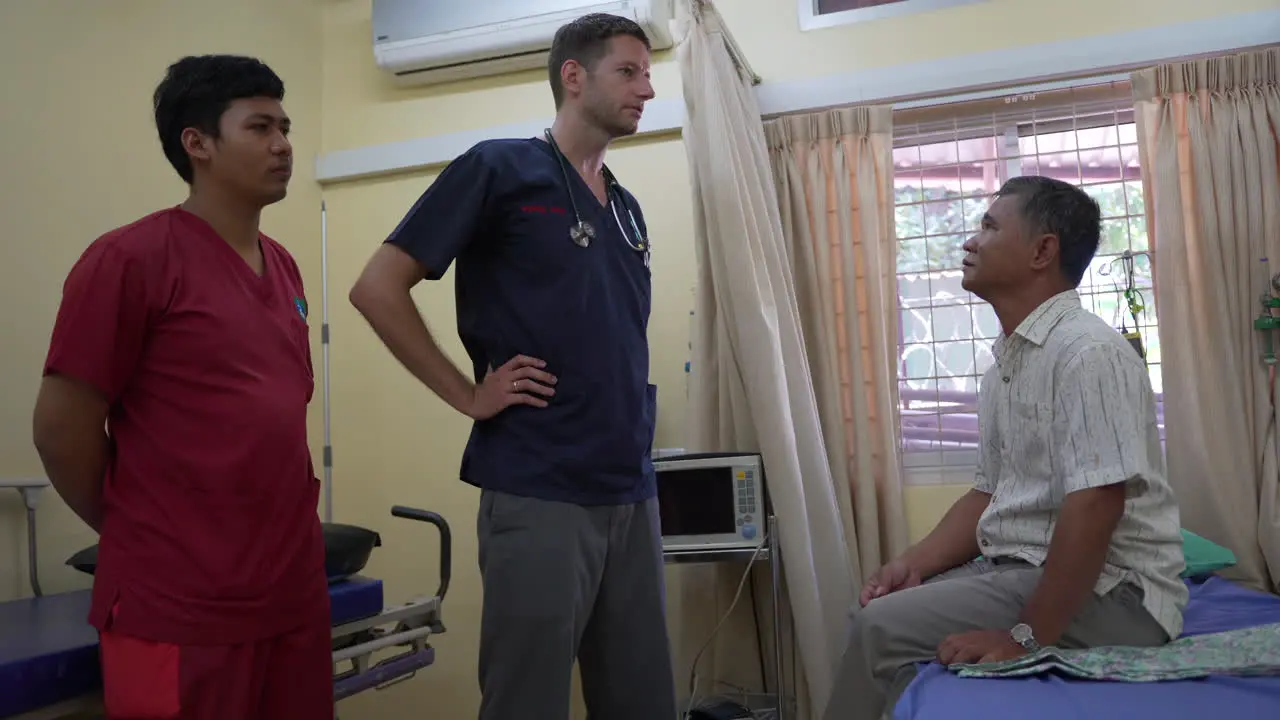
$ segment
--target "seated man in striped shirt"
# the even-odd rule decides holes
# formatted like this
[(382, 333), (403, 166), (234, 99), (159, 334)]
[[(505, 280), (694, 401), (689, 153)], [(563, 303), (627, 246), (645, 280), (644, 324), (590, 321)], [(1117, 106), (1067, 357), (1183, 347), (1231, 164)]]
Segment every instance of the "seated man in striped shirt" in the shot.
[(963, 287), (991, 304), (1004, 331), (994, 346), (995, 362), (982, 379), (979, 403), (980, 448), (975, 486), (955, 503), (928, 537), (878, 570), (866, 584), (854, 615), (850, 639), (825, 714), (826, 720), (873, 720), (891, 716), (895, 702), (915, 675), (915, 663), (936, 659), (946, 664), (1004, 661), (1045, 647), (1158, 646), (1179, 635), (1188, 591), (1178, 577), (1184, 567), (1178, 506), (1166, 480), (1153, 391), (1144, 361), (1121, 334), (1083, 306), (1076, 289), (1098, 250), (1101, 212), (1095, 201), (1075, 185), (1044, 177), (1018, 177), (1004, 184), (983, 218), (980, 231), (964, 244)]

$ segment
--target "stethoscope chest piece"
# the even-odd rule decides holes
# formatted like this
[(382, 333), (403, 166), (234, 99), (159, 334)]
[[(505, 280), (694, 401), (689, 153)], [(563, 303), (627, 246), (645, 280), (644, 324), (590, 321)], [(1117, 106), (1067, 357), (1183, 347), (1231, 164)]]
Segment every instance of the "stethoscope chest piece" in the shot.
[(590, 245), (591, 241), (595, 235), (595, 231), (592, 225), (585, 221), (581, 221), (570, 228), (570, 239), (577, 245), (584, 248)]
[[(569, 236), (572, 242), (582, 248), (588, 247), (596, 236), (596, 229), (588, 222), (583, 220), (572, 189), (568, 165), (551, 132), (549, 128), (545, 132), (545, 139), (552, 148), (561, 171), (577, 223), (569, 228)], [(637, 225), (634, 214), (623, 196), (619, 199), (627, 214), (635, 241), (631, 239), (618, 214), (614, 196), (618, 187), (617, 180), (605, 165), (602, 170), (609, 199), (608, 204), (624, 240), (631, 249), (644, 254), (646, 266), (648, 266), (649, 256), (648, 242)]]

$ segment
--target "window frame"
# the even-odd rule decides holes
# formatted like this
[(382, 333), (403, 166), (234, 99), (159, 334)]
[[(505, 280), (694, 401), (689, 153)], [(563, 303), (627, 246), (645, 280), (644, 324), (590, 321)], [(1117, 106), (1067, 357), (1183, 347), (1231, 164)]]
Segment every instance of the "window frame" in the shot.
[(905, 0), (890, 4), (826, 13), (818, 13), (818, 0), (797, 0), (800, 30), (804, 32), (921, 13), (959, 6), (986, 2), (986, 0)]
[[(899, 434), (898, 451), (906, 485), (927, 485), (951, 481), (946, 479), (958, 473), (977, 472), (979, 450), (973, 447), (939, 448), (926, 450), (908, 451), (902, 438), (903, 419), (899, 416), (896, 430)], [(1007, 142), (1017, 143), (1021, 137), (1052, 131), (1061, 121), (1042, 124), (1038, 122), (1032, 123), (1019, 118), (1011, 117), (974, 131), (962, 130), (938, 131), (948, 136), (962, 138), (971, 132), (987, 138), (994, 132), (997, 136), (1005, 137)], [(927, 144), (932, 133), (928, 128), (934, 123), (926, 122), (923, 126), (918, 123), (905, 123), (903, 129), (915, 126), (915, 132), (905, 138), (898, 135), (899, 128), (895, 127), (894, 148)], [(1021, 157), (1010, 157), (997, 167), (1001, 183), (1013, 176), (1022, 174)], [(1021, 95), (1008, 95), (1005, 103), (1014, 103), (1023, 98), (1034, 101), (1035, 94)], [(1081, 93), (1088, 94), (1095, 88), (1087, 84), (1078, 87)], [(928, 111), (947, 112), (944, 105), (933, 105)], [(1127, 112), (1117, 106), (1117, 119), (1121, 122)], [(899, 290), (897, 312), (902, 313), (902, 297)], [(904, 380), (901, 376), (894, 378), (900, 387)], [(1130, 124), (1134, 120), (1130, 111), (1127, 119)], [(1147, 250), (1154, 258), (1154, 247)], [(1159, 321), (1157, 316), (1155, 328), (1158, 333)], [(1140, 172), (1146, 174), (1147, 168), (1140, 168)], [(1071, 127), (1078, 127), (1073, 119)], [(1064, 88), (1070, 92), (1077, 88)], [(933, 120), (939, 119), (935, 113)]]

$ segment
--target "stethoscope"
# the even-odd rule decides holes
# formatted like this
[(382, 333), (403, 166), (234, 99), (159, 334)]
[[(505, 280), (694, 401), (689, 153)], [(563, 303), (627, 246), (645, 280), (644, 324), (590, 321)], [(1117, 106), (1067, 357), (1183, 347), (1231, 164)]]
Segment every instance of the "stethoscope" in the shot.
[[(606, 185), (606, 191), (611, 211), (626, 243), (633, 250), (644, 254), (644, 261), (647, 268), (650, 259), (649, 244), (646, 237), (641, 232), (625, 197), (620, 193), (615, 193), (615, 189), (619, 187), (616, 178), (605, 164), (602, 169)], [(569, 237), (577, 246), (585, 248), (589, 246), (596, 235), (596, 229), (588, 222), (583, 220), (572, 189), (567, 160), (559, 148), (550, 130), (544, 130), (546, 140), (553, 150), (561, 170), (569, 196), (576, 222), (569, 230)], [(628, 217), (631, 230), (630, 235), (621, 221), (615, 202), (615, 198), (623, 207)]]

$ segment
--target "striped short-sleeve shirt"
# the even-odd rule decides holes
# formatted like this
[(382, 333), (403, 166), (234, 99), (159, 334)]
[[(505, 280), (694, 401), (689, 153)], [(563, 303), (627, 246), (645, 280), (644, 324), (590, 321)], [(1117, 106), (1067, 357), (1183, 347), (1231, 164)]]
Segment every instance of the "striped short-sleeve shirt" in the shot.
[(983, 376), (979, 402), (980, 445), (976, 489), (993, 496), (979, 522), (977, 537), (983, 556), (1018, 558), (1038, 566), (1045, 562), (1058, 515), (1069, 492), (1118, 483), (1128, 484), (1125, 510), (1113, 537), (1095, 592), (1103, 595), (1124, 581), (1142, 588), (1145, 607), (1173, 639), (1179, 635), (1188, 592), (1178, 575), (1184, 570), (1179, 510), (1166, 476), (1156, 417), (1156, 404), (1146, 365), (1122, 335), (1095, 314), (1083, 308), (1077, 291), (1066, 291), (1037, 307), (1010, 335), (999, 337), (994, 346), (995, 362)]

